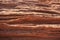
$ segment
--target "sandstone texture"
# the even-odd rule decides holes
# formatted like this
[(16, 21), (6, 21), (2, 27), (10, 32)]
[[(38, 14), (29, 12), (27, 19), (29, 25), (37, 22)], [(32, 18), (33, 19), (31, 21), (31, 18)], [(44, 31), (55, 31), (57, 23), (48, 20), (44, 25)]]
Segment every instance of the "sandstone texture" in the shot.
[(60, 40), (60, 0), (0, 0), (0, 40)]

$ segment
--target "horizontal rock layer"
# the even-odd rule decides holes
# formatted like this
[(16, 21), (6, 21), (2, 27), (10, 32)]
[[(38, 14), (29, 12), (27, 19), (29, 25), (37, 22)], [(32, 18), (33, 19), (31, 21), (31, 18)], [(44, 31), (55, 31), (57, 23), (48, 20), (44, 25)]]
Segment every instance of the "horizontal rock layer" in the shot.
[(0, 0), (0, 40), (60, 40), (60, 0)]

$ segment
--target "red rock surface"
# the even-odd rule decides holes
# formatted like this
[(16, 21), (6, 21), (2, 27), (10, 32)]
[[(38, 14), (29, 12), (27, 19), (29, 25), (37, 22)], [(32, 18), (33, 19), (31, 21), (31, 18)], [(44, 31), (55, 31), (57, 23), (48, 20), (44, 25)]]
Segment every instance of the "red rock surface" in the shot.
[(60, 0), (0, 0), (0, 40), (60, 40)]

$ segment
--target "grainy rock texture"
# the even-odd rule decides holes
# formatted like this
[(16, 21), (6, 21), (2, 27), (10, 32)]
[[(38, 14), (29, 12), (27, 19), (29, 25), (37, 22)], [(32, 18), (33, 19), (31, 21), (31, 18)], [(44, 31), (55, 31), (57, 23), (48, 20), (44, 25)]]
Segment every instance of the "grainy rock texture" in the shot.
[(60, 0), (0, 0), (0, 40), (60, 40)]

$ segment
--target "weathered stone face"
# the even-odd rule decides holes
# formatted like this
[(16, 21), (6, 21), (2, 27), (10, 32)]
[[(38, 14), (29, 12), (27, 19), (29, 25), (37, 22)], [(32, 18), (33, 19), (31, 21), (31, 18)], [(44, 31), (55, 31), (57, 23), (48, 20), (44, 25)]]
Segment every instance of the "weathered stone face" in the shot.
[(60, 0), (0, 0), (0, 40), (60, 40), (60, 2), (59, 4)]

